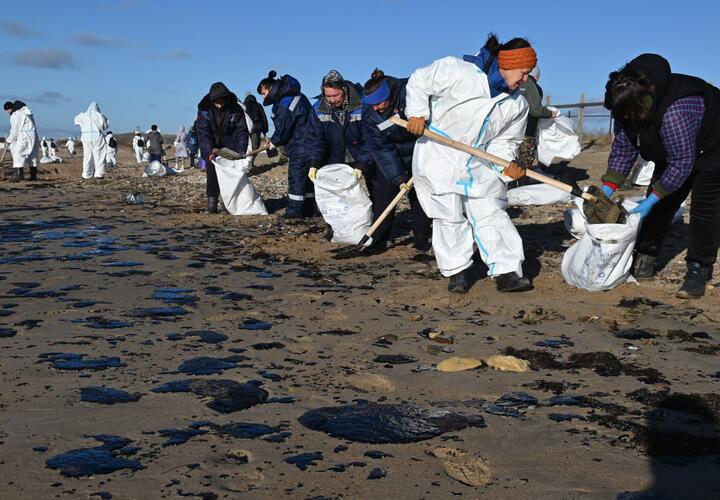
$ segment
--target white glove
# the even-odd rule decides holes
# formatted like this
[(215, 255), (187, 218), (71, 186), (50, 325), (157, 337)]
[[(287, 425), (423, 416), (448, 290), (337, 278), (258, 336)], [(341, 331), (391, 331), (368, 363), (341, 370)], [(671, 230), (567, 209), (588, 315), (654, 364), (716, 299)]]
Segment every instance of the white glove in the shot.
[(363, 174), (361, 170), (359, 169), (353, 169), (353, 176), (359, 180), (362, 178)]
[(308, 178), (309, 176), (310, 180), (314, 182), (316, 180), (317, 174), (318, 169), (314, 167), (311, 167), (309, 171)]

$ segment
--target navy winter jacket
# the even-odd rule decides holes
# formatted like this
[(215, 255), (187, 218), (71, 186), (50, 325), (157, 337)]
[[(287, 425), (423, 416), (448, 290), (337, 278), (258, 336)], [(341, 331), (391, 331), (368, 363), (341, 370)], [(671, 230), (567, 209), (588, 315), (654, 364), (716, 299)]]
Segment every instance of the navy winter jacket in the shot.
[(196, 155), (199, 147), (197, 134), (192, 128), (187, 135), (187, 147), (188, 153), (192, 156)]
[[(249, 134), (244, 111), (238, 102), (237, 96), (222, 85), (222, 89), (213, 89), (198, 103), (198, 114), (196, 122), (197, 126), (198, 140), (202, 158), (208, 159), (214, 148), (221, 148), (225, 147), (241, 154), (246, 152), (249, 139)], [(214, 96), (224, 99), (225, 104), (222, 110), (218, 110), (213, 103), (216, 99), (210, 97), (215, 92)]]
[(406, 181), (411, 170), (412, 158), (416, 137), (411, 134), (404, 128), (396, 125), (388, 120), (392, 115), (399, 115), (402, 119), (407, 119), (405, 112), (407, 79), (399, 79), (387, 76), (386, 79), (390, 87), (390, 107), (382, 114), (375, 111), (368, 104), (364, 107), (362, 120), (364, 145), (385, 178), (397, 185)]
[(347, 148), (356, 164), (356, 168), (367, 169), (372, 163), (372, 157), (364, 146), (362, 130), (362, 118), (363, 106), (361, 100), (360, 92), (356, 86), (350, 82), (346, 82), (346, 88), (348, 103), (345, 115), (344, 125), (341, 126), (334, 114), (332, 109), (321, 96), (313, 106), (313, 112), (309, 121), (306, 145), (308, 152), (308, 158), (311, 166), (320, 167), (327, 164), (338, 163), (345, 163), (345, 149)]
[(265, 98), (263, 103), (265, 106), (272, 105), (272, 118), (275, 129), (274, 133), (270, 140), (275, 146), (285, 146), (291, 160), (302, 160), (306, 159), (305, 142), (306, 131), (311, 111), (311, 106), (307, 97), (301, 93), (300, 82), (290, 75), (284, 75), (272, 88), (270, 92)]

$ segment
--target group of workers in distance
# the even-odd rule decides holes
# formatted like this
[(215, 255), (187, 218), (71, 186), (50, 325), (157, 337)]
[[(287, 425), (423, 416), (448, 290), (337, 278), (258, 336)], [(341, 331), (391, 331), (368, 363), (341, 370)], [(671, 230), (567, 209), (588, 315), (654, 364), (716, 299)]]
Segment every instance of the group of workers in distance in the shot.
[[(507, 212), (507, 184), (523, 177), (534, 158), (536, 120), (549, 117), (536, 84), (537, 54), (527, 39), (515, 38), (502, 44), (491, 34), (478, 54), (442, 58), (404, 78), (391, 77), (376, 69), (364, 85), (346, 80), (334, 69), (324, 76), (314, 105), (302, 92), (300, 82), (289, 74), (279, 77), (273, 70), (256, 86), (265, 106), (271, 106), (274, 132), (266, 145), (271, 149), (283, 147), (289, 159), (287, 219), (297, 219), (316, 215), (312, 180), (323, 165), (342, 163), (352, 166), (358, 179), (364, 177), (373, 205), (375, 221), (412, 177), (415, 189), (409, 195), (415, 248), (422, 252), (432, 248), (441, 274), (448, 278), (448, 291), (465, 294), (471, 286), (468, 273), (476, 249), (500, 292), (520, 292), (533, 288), (523, 271), (523, 242)], [(640, 280), (654, 277), (655, 263), (674, 214), (683, 201), (692, 193), (686, 275), (677, 297), (701, 298), (711, 277), (720, 242), (720, 90), (699, 78), (673, 73), (667, 60), (657, 54), (643, 54), (609, 75), (604, 103), (615, 121), (615, 132), (602, 189), (610, 197), (623, 184), (639, 155), (657, 165), (646, 197), (634, 210), (643, 220), (634, 255), (633, 275)], [(194, 130), (202, 161), (206, 161), (208, 213), (217, 213), (220, 190), (213, 160), (224, 147), (241, 154), (260, 145), (260, 132), (267, 132), (267, 121), (257, 126), (257, 102), (243, 103), (221, 82), (215, 82), (199, 103)], [(31, 156), (25, 138), (33, 115), (18, 101), (4, 106), (11, 115), (12, 129), (9, 139), (17, 169)], [(505, 168), (424, 137), (425, 129), (483, 150), (510, 162)], [(365, 252), (369, 255), (383, 252), (389, 244), (393, 221), (392, 215), (378, 228)], [(90, 107), (83, 118), (83, 143), (95, 144), (94, 128), (103, 130), (99, 110)], [(389, 119), (396, 115), (408, 122), (403, 128)], [(248, 122), (257, 127), (251, 137)]]

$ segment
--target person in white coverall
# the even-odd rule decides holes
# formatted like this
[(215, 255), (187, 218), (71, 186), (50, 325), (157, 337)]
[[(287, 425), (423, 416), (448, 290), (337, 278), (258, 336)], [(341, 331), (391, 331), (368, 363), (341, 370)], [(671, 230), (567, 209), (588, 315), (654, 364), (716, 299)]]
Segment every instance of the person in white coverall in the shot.
[(42, 158), (48, 158), (49, 156), (49, 144), (46, 138), (47, 137), (42, 137), (40, 144), (40, 149), (42, 154)]
[(73, 157), (76, 153), (76, 149), (75, 142), (71, 136), (67, 141), (65, 146), (68, 150), (68, 151)]
[(112, 167), (116, 167), (117, 165), (116, 152), (117, 154), (117, 142), (113, 135), (112, 131), (108, 131), (105, 135), (107, 146), (106, 165)]
[(134, 134), (132, 143), (133, 149), (135, 153), (137, 163), (142, 164), (145, 145), (145, 140), (142, 135), (139, 129), (134, 132)]
[(39, 142), (33, 115), (31, 110), (21, 101), (17, 101), (11, 102), (9, 101), (4, 103), (4, 110), (10, 114), (10, 121), (11, 127), (10, 132), (6, 140), (6, 147), (9, 147), (13, 158), (13, 167), (14, 175), (10, 182), (18, 182), (23, 179), (23, 168), (26, 162), (29, 164), (30, 180), (33, 181), (37, 179), (37, 173)]
[(101, 112), (97, 104), (93, 101), (86, 111), (78, 114), (74, 120), (75, 125), (80, 126), (81, 130), (81, 141), (83, 145), (83, 170), (82, 175), (83, 179), (98, 178), (103, 178), (105, 174), (107, 144), (105, 138), (104, 131), (108, 125), (108, 120)]
[(62, 162), (62, 160), (58, 154), (58, 150), (57, 145), (54, 140), (54, 139), (51, 138), (49, 142), (49, 156), (53, 163), (60, 162)]
[(521, 270), (524, 257), (522, 241), (507, 212), (506, 183), (526, 175), (524, 168), (514, 161), (517, 148), (523, 139), (528, 113), (528, 105), (524, 98), (516, 91), (536, 64), (537, 56), (526, 40), (517, 38), (501, 46), (492, 34), (478, 56), (446, 57), (415, 71), (407, 83), (407, 101), (408, 131), (420, 136), (426, 126), (431, 130), (454, 140), (474, 146), (511, 162), (506, 169), (423, 137), (416, 142), (413, 159), (413, 172), (418, 199), (426, 214), (433, 219), (432, 244), (439, 269), (444, 276), (450, 278), (448, 288), (451, 292), (466, 293), (470, 287), (467, 270), (473, 265), (473, 243), (477, 245), (480, 255), (499, 291), (506, 292), (530, 290), (532, 286)]

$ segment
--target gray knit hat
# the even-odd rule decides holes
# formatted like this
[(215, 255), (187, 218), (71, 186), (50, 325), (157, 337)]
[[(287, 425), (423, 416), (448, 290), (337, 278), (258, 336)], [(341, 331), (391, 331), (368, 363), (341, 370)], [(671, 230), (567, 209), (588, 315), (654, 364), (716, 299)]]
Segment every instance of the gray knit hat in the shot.
[(326, 87), (337, 88), (341, 88), (344, 84), (344, 79), (342, 75), (338, 71), (333, 69), (328, 72), (323, 78), (321, 86), (321, 90)]

